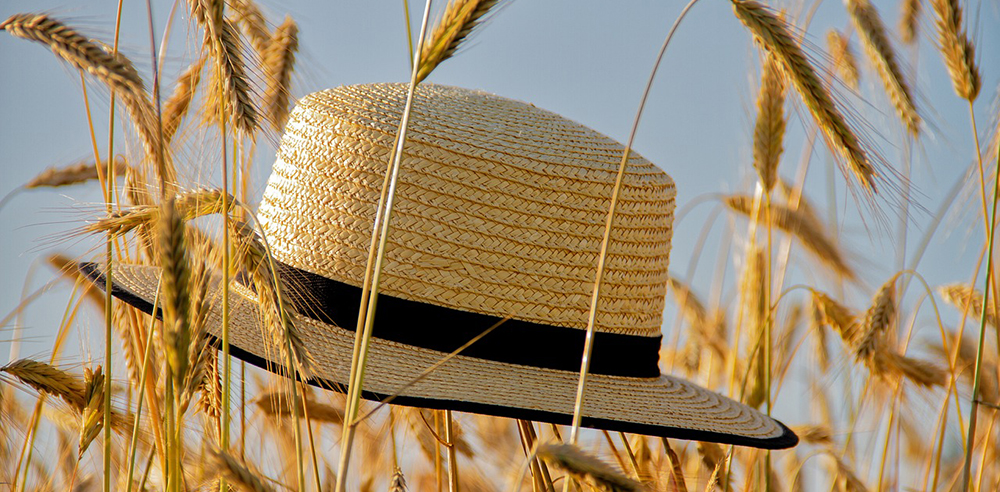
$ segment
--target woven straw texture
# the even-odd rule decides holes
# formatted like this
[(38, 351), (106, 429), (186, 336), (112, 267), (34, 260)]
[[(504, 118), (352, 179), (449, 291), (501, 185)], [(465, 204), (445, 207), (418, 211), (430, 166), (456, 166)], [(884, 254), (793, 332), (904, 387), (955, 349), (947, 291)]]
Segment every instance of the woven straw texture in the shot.
[[(590, 374), (583, 416), (644, 425), (717, 433), (760, 441), (756, 444), (768, 447), (767, 441), (781, 438), (787, 431), (775, 421), (747, 406), (678, 378), (664, 375), (654, 378), (634, 378)], [(503, 363), (458, 355), (432, 372), (425, 379), (401, 392), (405, 396), (450, 402), (467, 402), (570, 416), (573, 412), (578, 373)], [(364, 390), (386, 395), (395, 394), (445, 355), (439, 352), (372, 337), (365, 379)], [(328, 382), (344, 382), (348, 378), (354, 340), (354, 332), (321, 323), (303, 316), (296, 316), (295, 324), (307, 348), (317, 362), (317, 377)], [(236, 283), (231, 295), (230, 339), (233, 345), (266, 360), (279, 360), (276, 350), (268, 345), (262, 333), (254, 294)], [(113, 273), (116, 286), (150, 302), (155, 297), (159, 268), (119, 264)], [(214, 302), (206, 325), (214, 336), (221, 337), (221, 302)]]
[[(481, 92), (445, 86), (421, 85), (417, 90), (401, 166), (380, 292), (392, 296), (472, 312), (572, 328), (585, 329), (604, 224), (624, 146), (588, 128), (534, 106)], [(355, 286), (362, 284), (377, 204), (406, 95), (404, 84), (372, 84), (337, 88), (315, 93), (301, 100), (291, 115), (258, 214), (276, 259), (295, 267)], [(668, 175), (632, 151), (616, 214), (597, 321), (598, 331), (647, 336), (659, 335), (665, 296), (675, 194), (674, 183)]]

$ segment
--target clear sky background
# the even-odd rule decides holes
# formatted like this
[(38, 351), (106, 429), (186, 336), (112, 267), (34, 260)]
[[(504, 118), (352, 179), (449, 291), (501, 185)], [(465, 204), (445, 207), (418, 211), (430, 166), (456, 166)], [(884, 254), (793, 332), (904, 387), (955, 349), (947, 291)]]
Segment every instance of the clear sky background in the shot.
[[(745, 235), (743, 224), (715, 214), (719, 205), (713, 194), (752, 190), (751, 139), (758, 74), (756, 49), (726, 0), (701, 0), (682, 24), (658, 74), (634, 148), (671, 174), (677, 183), (679, 211), (700, 200), (676, 225), (671, 271), (685, 279), (696, 252), (704, 251), (691, 283), (707, 298), (720, 255), (726, 256), (732, 235)], [(434, 71), (429, 82), (475, 88), (534, 103), (624, 142), (659, 46), (682, 6), (682, 2), (634, 0), (612, 1), (510, 1), (456, 56)], [(927, 126), (911, 157), (917, 203), (930, 212), (914, 212), (908, 239), (899, 235), (893, 211), (888, 229), (866, 229), (839, 173), (827, 173), (832, 161), (823, 144), (817, 145), (807, 183), (807, 196), (828, 213), (831, 188), (836, 202), (838, 230), (864, 287), (847, 292), (856, 305), (866, 304), (867, 296), (898, 269), (898, 250), (913, 251), (949, 189), (974, 158), (967, 106), (955, 96), (935, 44), (928, 4), (917, 52), (894, 41), (914, 84)], [(79, 76), (41, 45), (0, 33), (0, 196), (4, 196), (50, 166), (63, 166), (92, 156)], [(300, 24), (300, 48), (293, 88), (295, 96), (345, 84), (406, 81), (410, 72), (401, 1), (261, 1), (272, 27), (289, 14)], [(96, 184), (18, 193), (0, 210), (0, 317), (17, 307), (23, 288), (30, 292), (54, 278), (53, 271), (39, 262), (52, 251), (87, 258), (98, 256), (97, 241), (66, 234), (101, 214), (99, 190)], [(933, 285), (970, 279), (983, 236), (978, 201), (958, 203), (936, 233), (920, 269)], [(982, 70), (983, 90), (975, 108), (982, 135), (988, 136), (996, 114), (993, 104), (1000, 76), (1000, 3), (975, 0), (965, 5)], [(841, 86), (839, 92), (871, 126), (866, 132), (889, 162), (901, 170), (905, 154), (902, 130), (875, 74), (864, 63), (860, 98)], [(4, 0), (0, 5), (0, 19), (15, 13), (45, 11), (96, 38), (111, 42), (116, 2)], [(20, 356), (48, 356), (70, 289), (59, 285), (28, 306), (20, 325)], [(150, 81), (149, 41), (144, 2), (126, 1), (121, 49)], [(162, 75), (165, 94), (195, 54), (183, 4), (178, 12)], [(825, 31), (849, 26), (840, 1), (823, 1), (805, 38), (812, 57), (826, 68)], [(188, 147), (177, 159), (192, 183), (218, 187), (215, 154), (199, 152), (197, 130), (188, 129)], [(780, 174), (792, 179), (802, 159), (804, 135), (813, 123), (795, 116), (804, 110), (796, 95), (789, 94), (789, 134)], [(92, 316), (81, 321), (67, 344), (68, 362), (102, 357), (102, 322)], [(101, 155), (106, 152), (107, 91), (89, 83)], [(273, 158), (273, 149), (262, 139), (251, 197), (259, 197)], [(804, 257), (786, 284), (805, 282), (825, 288), (831, 285), (823, 272), (801, 269), (815, 263)], [(154, 1), (154, 24), (158, 43), (172, 2)], [(886, 23), (896, 31), (898, 3), (874, 0)], [(0, 364), (6, 360), (16, 323), (0, 326)], [(723, 299), (732, 299), (734, 260), (730, 262)], [(696, 241), (706, 224), (715, 224), (704, 248)], [(674, 322), (672, 304), (668, 302), (665, 331), (669, 340)], [(412, 2), (413, 29), (418, 29), (422, 2)], [(772, 4), (795, 15), (802, 9), (792, 2)], [(857, 55), (863, 54), (855, 38), (851, 40)]]

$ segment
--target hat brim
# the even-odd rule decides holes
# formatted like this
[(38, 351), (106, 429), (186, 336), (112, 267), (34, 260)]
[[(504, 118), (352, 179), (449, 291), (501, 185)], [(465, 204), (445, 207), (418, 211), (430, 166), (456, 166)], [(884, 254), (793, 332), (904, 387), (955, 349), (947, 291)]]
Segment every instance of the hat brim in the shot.
[[(379, 402), (395, 395), (392, 404), (438, 409), (444, 409), (568, 425), (572, 419), (579, 373), (520, 365), (457, 355), (414, 384), (406, 386), (448, 354), (373, 337), (370, 343), (362, 397)], [(798, 437), (785, 425), (748, 406), (684, 380), (667, 375), (645, 378), (590, 374), (587, 381), (582, 427), (771, 449), (790, 448), (798, 443)], [(295, 316), (295, 327), (316, 363), (312, 384), (329, 389), (342, 390), (350, 372), (355, 332), (303, 316)], [(254, 293), (242, 287), (230, 289), (229, 337), (233, 356), (270, 371), (280, 371), (258, 318)], [(151, 314), (159, 278), (158, 267), (118, 264), (114, 266), (112, 293), (118, 298)], [(106, 285), (104, 264), (82, 263), (79, 268), (101, 288)], [(215, 302), (210, 310), (207, 326), (210, 336), (221, 337), (221, 303)]]

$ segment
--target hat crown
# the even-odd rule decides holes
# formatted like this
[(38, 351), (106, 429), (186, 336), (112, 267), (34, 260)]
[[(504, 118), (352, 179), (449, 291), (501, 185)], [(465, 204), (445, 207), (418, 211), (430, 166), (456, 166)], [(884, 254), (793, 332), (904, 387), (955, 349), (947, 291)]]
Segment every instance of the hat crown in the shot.
[[(425, 84), (417, 88), (400, 169), (380, 290), (382, 294), (459, 310), (584, 330), (610, 198), (624, 148), (614, 140), (560, 116), (525, 103), (467, 89)], [(406, 84), (369, 84), (325, 90), (302, 98), (291, 115), (258, 213), (276, 259), (293, 267), (354, 286), (362, 284), (377, 204), (407, 91)], [(631, 151), (616, 211), (596, 323), (598, 331), (643, 336), (660, 335), (676, 192), (670, 176)]]

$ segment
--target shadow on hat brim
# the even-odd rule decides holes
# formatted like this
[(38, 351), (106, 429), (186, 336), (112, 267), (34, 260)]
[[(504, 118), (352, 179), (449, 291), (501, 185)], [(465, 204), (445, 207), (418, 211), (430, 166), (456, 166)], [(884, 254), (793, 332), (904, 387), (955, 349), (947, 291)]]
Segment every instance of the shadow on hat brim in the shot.
[[(497, 362), (458, 355), (420, 381), (397, 394), (407, 383), (447, 354), (375, 338), (371, 340), (363, 398), (380, 402), (394, 395), (393, 404), (436, 409), (443, 409), (567, 425), (571, 424), (578, 373)], [(637, 378), (591, 374), (588, 380), (582, 427), (768, 449), (782, 449), (795, 446), (799, 439), (788, 427), (754, 409), (679, 378), (661, 374), (658, 378)], [(296, 326), (304, 343), (316, 361), (317, 373), (308, 383), (341, 392), (349, 372), (355, 332), (297, 315)], [(267, 346), (257, 317), (253, 293), (235, 284), (230, 291), (230, 354), (272, 372), (283, 373), (282, 366), (273, 362), (275, 351)], [(160, 269), (151, 266), (115, 265), (112, 295), (147, 313), (152, 313)], [(221, 303), (214, 302), (206, 325), (216, 347), (220, 346)], [(105, 288), (104, 264), (81, 263), (79, 269), (99, 287)]]

